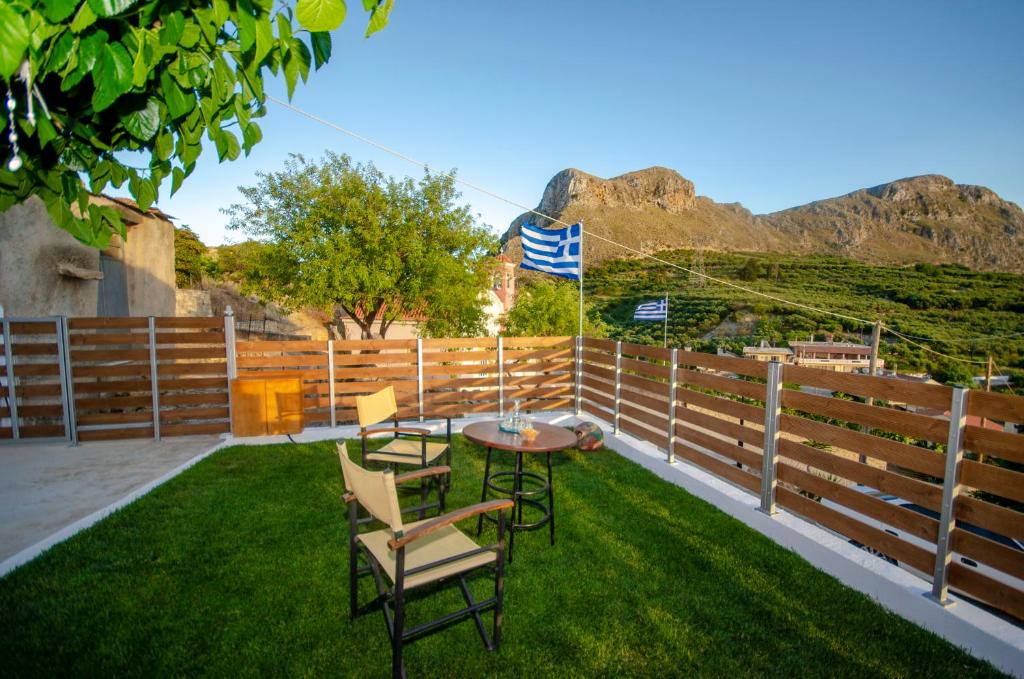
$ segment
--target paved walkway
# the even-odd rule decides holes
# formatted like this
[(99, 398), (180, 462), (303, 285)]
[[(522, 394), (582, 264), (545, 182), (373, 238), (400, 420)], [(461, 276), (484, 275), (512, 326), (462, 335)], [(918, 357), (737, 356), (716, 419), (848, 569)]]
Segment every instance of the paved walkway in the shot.
[(84, 443), (76, 447), (63, 443), (0, 444), (0, 548), (0, 562), (45, 539), (69, 525), (102, 509), (221, 442), (216, 436), (170, 437), (161, 441), (135, 440)]

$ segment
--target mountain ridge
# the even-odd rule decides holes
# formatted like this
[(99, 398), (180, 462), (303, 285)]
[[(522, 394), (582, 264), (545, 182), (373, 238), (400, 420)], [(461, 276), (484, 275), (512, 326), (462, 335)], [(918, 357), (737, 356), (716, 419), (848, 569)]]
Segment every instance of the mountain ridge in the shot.
[[(1024, 273), (1024, 210), (982, 185), (958, 184), (943, 175), (929, 174), (899, 179), (770, 213), (755, 215), (739, 203), (721, 203), (697, 194), (693, 183), (672, 169), (657, 166), (604, 179), (572, 167), (555, 174), (545, 187), (537, 211), (566, 222), (584, 220), (588, 231), (645, 253), (682, 248), (699, 248), (728, 251), (747, 250), (841, 255), (860, 260), (891, 264), (932, 263), (958, 263), (977, 269)], [(524, 222), (546, 227), (554, 222), (527, 212), (514, 219), (502, 237), (503, 252), (519, 258), (518, 229)], [(597, 238), (585, 239), (585, 260), (595, 261), (632, 254)]]

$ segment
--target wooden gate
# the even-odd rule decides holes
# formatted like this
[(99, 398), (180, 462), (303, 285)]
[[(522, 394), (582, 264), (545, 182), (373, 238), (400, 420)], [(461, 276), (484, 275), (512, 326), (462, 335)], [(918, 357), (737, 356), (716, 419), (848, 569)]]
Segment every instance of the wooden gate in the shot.
[(3, 354), (0, 369), (0, 439), (12, 440), (29, 439), (46, 439), (71, 440), (74, 433), (68, 415), (69, 393), (65, 336), (67, 331), (64, 319), (60, 317), (29, 318), (3, 318), (2, 323)]

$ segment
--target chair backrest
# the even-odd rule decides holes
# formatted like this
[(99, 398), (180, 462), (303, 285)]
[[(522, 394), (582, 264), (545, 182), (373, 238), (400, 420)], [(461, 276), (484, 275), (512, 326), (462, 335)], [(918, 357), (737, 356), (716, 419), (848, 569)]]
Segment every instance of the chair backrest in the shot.
[(366, 427), (381, 422), (390, 418), (397, 412), (397, 407), (394, 390), (391, 385), (373, 394), (356, 397), (356, 407), (360, 427)]
[(403, 526), (394, 476), (390, 470), (380, 472), (367, 470), (350, 459), (345, 442), (338, 442), (337, 447), (346, 490), (354, 494), (359, 504), (363, 507), (376, 519), (388, 525), (396, 535), (401, 535)]

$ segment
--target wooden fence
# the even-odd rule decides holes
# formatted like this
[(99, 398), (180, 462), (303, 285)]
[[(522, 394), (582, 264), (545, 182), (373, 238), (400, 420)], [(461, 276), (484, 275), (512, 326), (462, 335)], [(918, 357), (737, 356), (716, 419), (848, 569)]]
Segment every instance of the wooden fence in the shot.
[[(581, 356), (583, 409), (612, 423), (615, 428), (665, 449), (668, 463), (682, 459), (757, 496), (769, 515), (779, 505), (933, 580), (933, 597), (945, 601), (947, 586), (1024, 620), (1024, 505), (1024, 436), (1016, 432), (1024, 420), (1024, 398), (899, 380), (585, 338)], [(948, 413), (943, 418), (916, 410)]]
[(912, 382), (594, 339), (505, 337), (499, 338), (345, 341), (235, 341), (231, 316), (224, 318), (2, 319), (3, 361), (0, 371), (0, 438), (88, 440), (221, 433), (230, 431), (228, 379), (249, 375), (298, 376), (304, 385), (304, 412), (307, 425), (333, 425), (355, 421), (355, 397), (393, 385), (403, 418), (503, 413), (518, 399), (525, 410), (568, 410), (578, 396), (581, 410), (665, 451), (667, 463), (688, 462), (758, 497), (762, 510), (771, 515), (779, 505), (933, 580), (933, 597), (944, 602), (949, 587), (1024, 620), (1024, 550), (1024, 486), (1024, 398)]

